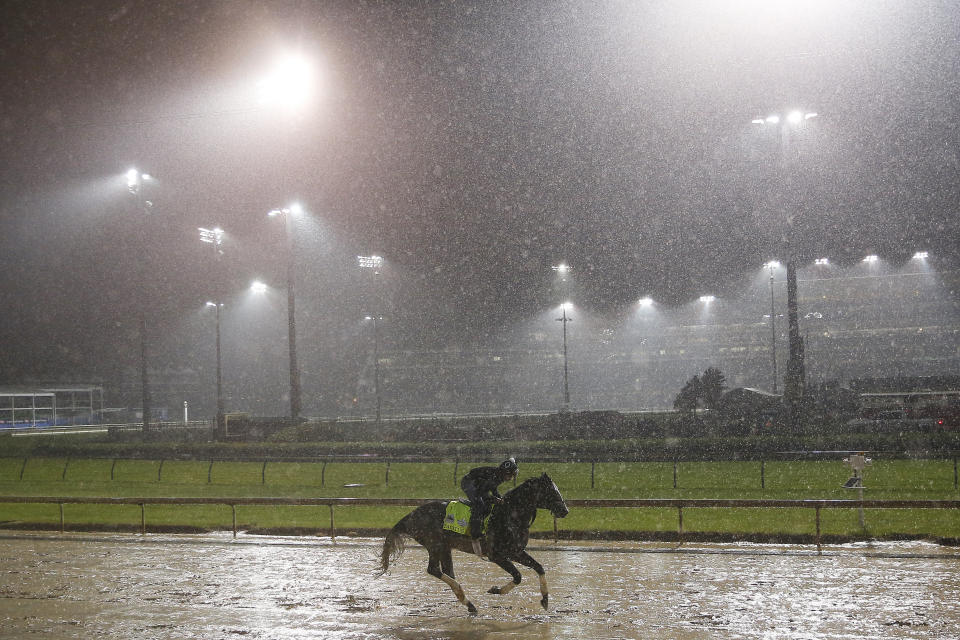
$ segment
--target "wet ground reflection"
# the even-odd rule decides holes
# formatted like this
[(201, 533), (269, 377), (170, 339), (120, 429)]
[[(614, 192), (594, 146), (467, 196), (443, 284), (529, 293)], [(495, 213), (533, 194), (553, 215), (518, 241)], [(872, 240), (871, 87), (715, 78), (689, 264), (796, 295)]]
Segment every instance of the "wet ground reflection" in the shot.
[(185, 638), (345, 638), (424, 640), (438, 638), (492, 639), (621, 638), (960, 638), (960, 551), (924, 543), (859, 544), (828, 548), (821, 557), (808, 548), (759, 545), (701, 545), (679, 548), (655, 544), (534, 544), (530, 552), (547, 568), (552, 610), (539, 607), (539, 587), (534, 573), (523, 569), (524, 583), (508, 595), (487, 595), (489, 586), (505, 584), (507, 577), (499, 568), (461, 553), (454, 557), (458, 577), (481, 614), (470, 617), (445, 585), (425, 574), (426, 553), (413, 544), (386, 577), (374, 578), (379, 540), (258, 537), (250, 536), (104, 536), (0, 535), (0, 637), (84, 638), (88, 637)]

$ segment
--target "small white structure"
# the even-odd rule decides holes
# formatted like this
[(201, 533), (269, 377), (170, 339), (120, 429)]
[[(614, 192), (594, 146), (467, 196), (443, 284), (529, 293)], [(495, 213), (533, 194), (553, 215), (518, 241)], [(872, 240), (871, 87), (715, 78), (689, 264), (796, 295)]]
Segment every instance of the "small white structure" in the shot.
[(872, 459), (867, 457), (864, 452), (851, 455), (843, 461), (848, 464), (852, 469), (853, 473), (852, 477), (844, 484), (844, 488), (863, 488), (863, 470), (872, 463)]

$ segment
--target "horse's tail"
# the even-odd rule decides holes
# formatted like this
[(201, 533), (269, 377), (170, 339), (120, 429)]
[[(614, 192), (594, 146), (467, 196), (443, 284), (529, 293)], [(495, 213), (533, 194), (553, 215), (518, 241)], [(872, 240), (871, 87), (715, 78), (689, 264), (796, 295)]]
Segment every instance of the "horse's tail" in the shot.
[(378, 576), (381, 576), (388, 571), (391, 562), (396, 561), (402, 554), (405, 548), (405, 537), (409, 535), (407, 528), (408, 522), (415, 512), (413, 512), (400, 520), (390, 531), (385, 538), (380, 559), (380, 567), (378, 571)]

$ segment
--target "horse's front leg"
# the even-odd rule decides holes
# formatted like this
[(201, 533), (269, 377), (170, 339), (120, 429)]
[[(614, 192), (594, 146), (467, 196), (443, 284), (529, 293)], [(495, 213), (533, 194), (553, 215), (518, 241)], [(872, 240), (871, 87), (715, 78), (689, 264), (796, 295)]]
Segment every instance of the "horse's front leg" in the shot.
[(516, 557), (516, 561), (525, 566), (532, 568), (538, 575), (540, 586), (540, 590), (542, 595), (541, 604), (545, 610), (548, 609), (548, 588), (544, 569), (541, 564), (537, 561), (524, 550), (519, 553)]
[(506, 571), (512, 576), (512, 580), (501, 587), (495, 586), (489, 589), (488, 593), (495, 594), (507, 594), (521, 582), (521, 575), (518, 569), (508, 559), (491, 558), (492, 561)]

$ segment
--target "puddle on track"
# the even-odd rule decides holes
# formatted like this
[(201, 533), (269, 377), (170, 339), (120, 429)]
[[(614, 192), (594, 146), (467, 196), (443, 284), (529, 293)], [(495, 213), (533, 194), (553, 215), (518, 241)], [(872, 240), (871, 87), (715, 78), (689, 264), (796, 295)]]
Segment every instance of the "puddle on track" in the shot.
[(678, 549), (662, 544), (534, 543), (530, 552), (547, 568), (551, 610), (542, 610), (536, 574), (522, 566), (523, 583), (507, 595), (486, 594), (488, 587), (505, 584), (510, 577), (495, 566), (465, 554), (454, 554), (457, 577), (481, 613), (471, 617), (445, 584), (425, 574), (426, 552), (412, 541), (387, 576), (374, 577), (381, 540), (265, 537), (214, 534), (199, 536), (0, 535), (0, 638), (246, 638), (441, 639), (669, 638), (679, 640), (710, 638), (960, 638), (960, 550), (913, 542), (831, 546), (821, 557), (809, 548), (765, 545), (699, 545)]

